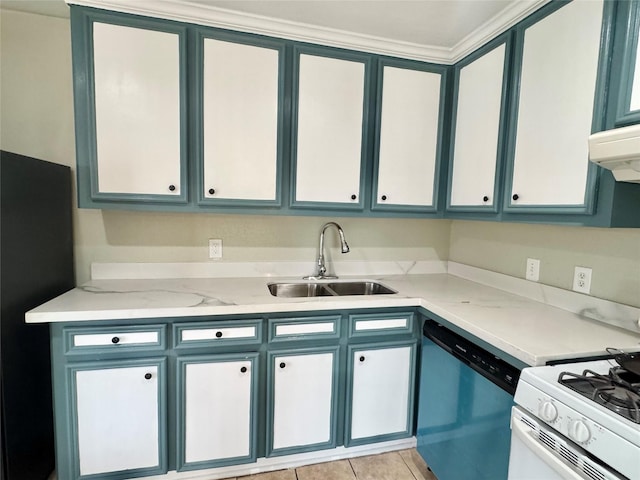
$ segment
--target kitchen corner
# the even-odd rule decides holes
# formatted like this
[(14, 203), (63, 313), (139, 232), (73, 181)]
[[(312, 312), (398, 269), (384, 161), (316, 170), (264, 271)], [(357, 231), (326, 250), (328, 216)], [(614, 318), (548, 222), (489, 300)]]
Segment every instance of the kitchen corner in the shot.
[(341, 279), (362, 278), (375, 280), (396, 290), (397, 295), (291, 298), (273, 297), (266, 284), (279, 281), (300, 281), (304, 273), (310, 271), (308, 263), (283, 262), (279, 263), (197, 264), (93, 264), (93, 280), (28, 312), (25, 319), (29, 323), (76, 322), (178, 317), (212, 317), (226, 315), (314, 311), (361, 308), (419, 307), (454, 327), (527, 365), (543, 365), (549, 361), (605, 354), (604, 347), (636, 350), (640, 348), (640, 309), (563, 290), (452, 262), (379, 262), (369, 265), (363, 262), (335, 262)]

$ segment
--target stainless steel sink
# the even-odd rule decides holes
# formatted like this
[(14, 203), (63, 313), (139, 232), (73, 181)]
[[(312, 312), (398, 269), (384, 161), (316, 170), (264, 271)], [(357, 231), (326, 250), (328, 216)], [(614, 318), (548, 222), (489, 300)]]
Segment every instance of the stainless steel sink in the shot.
[(281, 297), (307, 297), (328, 296), (332, 296), (336, 294), (327, 289), (323, 284), (315, 283), (272, 283), (267, 285), (271, 295)]
[(314, 282), (278, 283), (272, 283), (268, 284), (268, 288), (272, 296), (285, 297), (308, 297), (331, 296), (365, 295), (394, 294), (398, 292), (379, 283), (371, 281), (348, 281), (346, 282), (332, 282), (328, 283)]
[(327, 284), (327, 288), (333, 291), (339, 296), (348, 295), (367, 295), (390, 294), (398, 293), (396, 291), (376, 282), (368, 281), (359, 281), (357, 282), (335, 282)]

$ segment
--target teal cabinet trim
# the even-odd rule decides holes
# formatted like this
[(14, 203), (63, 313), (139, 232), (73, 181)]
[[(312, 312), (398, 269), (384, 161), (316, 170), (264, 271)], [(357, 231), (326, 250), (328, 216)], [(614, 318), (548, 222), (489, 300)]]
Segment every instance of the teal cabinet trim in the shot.
[(631, 98), (637, 61), (638, 38), (640, 29), (640, 3), (636, 0), (629, 0), (622, 2), (615, 2), (618, 10), (616, 17), (617, 42), (624, 46), (613, 53), (612, 71), (619, 74), (619, 85), (611, 88), (617, 88), (617, 107), (615, 121), (615, 126), (622, 126), (640, 123), (640, 110), (631, 110)]
[(348, 338), (351, 339), (361, 337), (369, 338), (370, 342), (372, 337), (376, 337), (392, 335), (411, 334), (414, 332), (414, 312), (399, 312), (397, 313), (368, 313), (350, 314), (348, 318), (349, 325), (348, 332)]
[[(346, 397), (344, 443), (344, 447), (349, 447), (366, 444), (409, 437), (413, 434), (415, 402), (415, 386), (417, 375), (417, 344), (416, 340), (406, 341), (391, 341), (349, 345), (347, 347), (347, 380)], [(407, 417), (406, 428), (401, 431), (373, 436), (354, 439), (352, 437), (353, 403), (354, 399), (354, 360), (356, 352), (372, 350), (382, 350), (395, 348), (399, 347), (410, 347), (410, 353), (409, 389), (407, 409)]]
[[(77, 169), (78, 202), (80, 207), (92, 207), (99, 203), (107, 207), (110, 203), (125, 205), (143, 202), (152, 205), (165, 204), (183, 205), (187, 203), (187, 161), (188, 155), (187, 132), (187, 100), (186, 96), (187, 72), (187, 29), (184, 25), (174, 22), (118, 13), (106, 12), (101, 10), (71, 6), (73, 76)], [(101, 193), (98, 187), (98, 177), (95, 97), (94, 80), (93, 23), (103, 23), (175, 34), (179, 37), (180, 129), (180, 195), (112, 193)]]
[[(61, 466), (57, 464), (58, 478), (78, 479), (115, 480), (125, 478), (131, 478), (163, 474), (168, 471), (167, 430), (167, 408), (166, 404), (167, 384), (167, 366), (166, 358), (151, 358), (147, 359), (108, 361), (93, 361), (66, 365), (65, 383), (66, 387), (66, 397), (68, 404), (66, 409), (70, 416), (68, 420), (69, 429), (68, 438), (71, 443), (66, 446), (71, 454), (73, 459), (69, 465)], [(76, 393), (76, 373), (81, 371), (113, 369), (133, 367), (157, 367), (158, 375), (158, 448), (159, 461), (157, 466), (115, 472), (87, 475), (80, 475), (78, 426), (77, 417), (78, 408)]]
[[(294, 454), (337, 447), (337, 424), (339, 389), (339, 371), (341, 359), (339, 345), (330, 347), (314, 347), (290, 349), (276, 350), (267, 352), (267, 361), (266, 376), (267, 380), (266, 393), (266, 449), (265, 453), (266, 457)], [(327, 442), (283, 448), (274, 448), (274, 412), (276, 399), (275, 394), (275, 372), (276, 368), (275, 361), (276, 357), (313, 355), (327, 353), (333, 354), (332, 391), (330, 422), (330, 437)]]
[[(509, 95), (512, 75), (511, 68), (513, 48), (513, 32), (509, 31), (501, 35), (466, 57), (455, 65), (453, 71), (453, 81), (451, 115), (451, 132), (449, 140), (449, 147), (448, 164), (446, 217), (449, 213), (462, 212), (493, 214), (497, 214), (502, 203), (502, 186), (505, 164), (507, 129), (509, 117)], [(498, 132), (498, 139), (496, 155), (496, 165), (494, 179), (494, 187), (490, 201), (487, 205), (472, 206), (468, 205), (452, 205), (451, 200), (456, 133), (458, 99), (461, 70), (465, 67), (502, 45), (505, 45), (505, 55), (503, 65), (503, 75), (500, 114)]]
[[(287, 115), (285, 104), (286, 94), (285, 52), (286, 42), (281, 40), (203, 27), (194, 27), (192, 30), (194, 37), (193, 55), (190, 59), (190, 73), (192, 77), (190, 87), (190, 102), (192, 113), (190, 117), (192, 128), (191, 144), (192, 148), (192, 156), (195, 160), (196, 180), (193, 191), (198, 192), (193, 195), (199, 205), (208, 205), (220, 207), (240, 207), (247, 208), (280, 207), (282, 203), (282, 175), (284, 162), (283, 158), (286, 150), (285, 135), (286, 126), (285, 119)], [(278, 52), (278, 107), (276, 187), (276, 198), (272, 200), (227, 199), (207, 198), (204, 194), (204, 135), (203, 131), (204, 117), (203, 109), (204, 75), (204, 39), (213, 39), (227, 42), (272, 49)], [(247, 143), (252, 140), (247, 138)]]
[[(440, 191), (443, 168), (442, 169), (446, 140), (448, 132), (446, 111), (447, 107), (448, 79), (451, 68), (447, 66), (381, 56), (376, 63), (375, 99), (372, 103), (374, 118), (373, 122), (374, 127), (372, 135), (373, 169), (373, 175), (367, 184), (371, 185), (370, 206), (372, 211), (392, 213), (399, 212), (421, 214), (436, 214), (441, 210), (439, 200), (441, 196)], [(382, 192), (378, 192), (378, 184), (380, 153), (380, 136), (382, 121), (382, 102), (384, 77), (383, 73), (386, 66), (432, 73), (441, 75), (436, 157), (433, 184), (433, 190), (432, 205), (427, 206), (394, 204), (383, 203), (378, 201)]]
[[(577, 205), (519, 205), (512, 200), (513, 193), (510, 187), (513, 182), (520, 89), (520, 79), (522, 71), (525, 31), (533, 25), (569, 3), (565, 1), (556, 1), (545, 6), (521, 22), (515, 27), (514, 58), (512, 67), (513, 82), (511, 86), (509, 137), (505, 179), (505, 184), (502, 209), (505, 213), (544, 214), (559, 214), (568, 217), (578, 215), (589, 215), (593, 214), (595, 207), (597, 168), (593, 163), (588, 166), (584, 203)], [(605, 115), (601, 104), (594, 95), (594, 108), (593, 119), (601, 119)], [(601, 41), (599, 58), (600, 66), (606, 53), (606, 41)], [(606, 12), (606, 1), (602, 24), (602, 31), (606, 33), (608, 23), (610, 19)], [(602, 81), (600, 74), (596, 84), (595, 93), (600, 91), (598, 83)], [(592, 119), (592, 131), (597, 128), (596, 121)], [(553, 176), (553, 171), (548, 173)], [(506, 220), (509, 217), (502, 217)], [(589, 161), (585, 157), (585, 162)]]
[(322, 340), (338, 340), (341, 336), (341, 315), (324, 316), (273, 318), (268, 318), (268, 342), (272, 344), (305, 341), (316, 342)]
[(66, 355), (117, 354), (136, 352), (151, 352), (166, 349), (166, 325), (143, 325), (145, 326), (87, 327), (67, 327), (63, 328), (64, 344), (64, 351)]
[[(291, 102), (292, 106), (290, 149), (291, 166), (290, 171), (290, 194), (289, 205), (293, 209), (323, 210), (327, 213), (331, 213), (335, 210), (356, 211), (362, 211), (365, 205), (364, 200), (367, 161), (370, 156), (369, 128), (370, 118), (370, 99), (372, 87), (372, 70), (373, 56), (368, 54), (334, 48), (311, 45), (294, 44), (293, 49), (292, 92)], [(359, 188), (359, 192), (354, 192), (358, 198), (352, 202), (336, 203), (331, 202), (301, 201), (296, 200), (298, 112), (300, 58), (302, 54), (362, 63), (364, 67), (364, 84), (362, 114), (362, 132)], [(335, 175), (341, 175), (338, 170)]]
[(262, 319), (244, 319), (237, 321), (209, 321), (178, 323), (174, 323), (172, 328), (173, 348), (177, 350), (192, 348), (210, 347), (221, 348), (236, 346), (256, 346), (262, 344)]
[[(257, 456), (258, 419), (259, 412), (258, 407), (258, 381), (260, 376), (259, 361), (259, 353), (247, 353), (245, 354), (226, 354), (189, 356), (177, 357), (176, 362), (176, 433), (177, 437), (176, 468), (177, 472), (184, 471), (218, 467), (239, 464), (256, 462)], [(250, 361), (251, 365), (250, 422), (250, 442), (248, 455), (238, 457), (217, 459), (208, 461), (186, 462), (186, 366), (192, 364), (227, 362), (235, 362), (237, 361)], [(217, 408), (213, 404), (210, 408)], [(226, 387), (221, 384), (221, 388)]]

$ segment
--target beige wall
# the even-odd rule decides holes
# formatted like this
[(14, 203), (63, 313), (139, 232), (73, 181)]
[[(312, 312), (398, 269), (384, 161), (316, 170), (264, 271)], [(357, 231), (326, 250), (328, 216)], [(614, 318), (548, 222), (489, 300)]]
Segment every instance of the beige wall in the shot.
[[(92, 210), (74, 208), (76, 271), (78, 284), (88, 280), (90, 262), (136, 262), (208, 261), (207, 238), (223, 238), (224, 261), (314, 261), (319, 228), (328, 219), (315, 217), (244, 216), (232, 215), (155, 213)], [(68, 20), (18, 12), (1, 10), (1, 33), (1, 127), (0, 148), (75, 167), (70, 33)], [(448, 256), (449, 220), (420, 220), (343, 218), (338, 220), (344, 229), (352, 251), (340, 260), (445, 260)], [(336, 241), (328, 233), (327, 246), (336, 245)]]
[(640, 229), (604, 229), (581, 227), (461, 221), (453, 221), (451, 227), (450, 260), (518, 277), (524, 278), (527, 257), (540, 259), (540, 282), (565, 289), (572, 289), (574, 266), (592, 267), (591, 295), (640, 307)]
[[(452, 260), (523, 278), (526, 257), (540, 258), (541, 262), (541, 282), (563, 288), (570, 288), (574, 265), (593, 267), (592, 295), (640, 307), (640, 230), (605, 229), (437, 220), (367, 219), (343, 218), (338, 220), (345, 229), (352, 251), (344, 260)], [(315, 255), (318, 230), (326, 218), (153, 213), (89, 210), (74, 208), (76, 275), (79, 283), (87, 281), (91, 261), (133, 262), (207, 261), (207, 238), (223, 238), (225, 261), (254, 261), (311, 260)], [(68, 20), (3, 10), (0, 14), (0, 123), (0, 148), (75, 167), (70, 37)]]

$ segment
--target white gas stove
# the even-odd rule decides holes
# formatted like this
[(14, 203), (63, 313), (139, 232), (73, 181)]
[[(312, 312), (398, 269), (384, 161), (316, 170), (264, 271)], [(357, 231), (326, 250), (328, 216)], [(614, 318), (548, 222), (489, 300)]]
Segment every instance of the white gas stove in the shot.
[[(580, 478), (597, 480), (627, 478), (631, 480), (640, 480), (640, 377), (620, 369), (614, 360), (595, 361), (526, 368), (522, 372), (514, 399), (517, 405), (512, 416), (512, 455), (509, 478)], [(514, 441), (518, 444), (518, 435), (525, 443), (529, 442), (529, 452), (538, 449), (539, 456), (554, 473), (555, 477), (531, 476), (531, 464), (525, 467), (520, 452), (524, 451), (522, 446), (514, 448)], [(609, 379), (610, 372), (615, 376)]]

